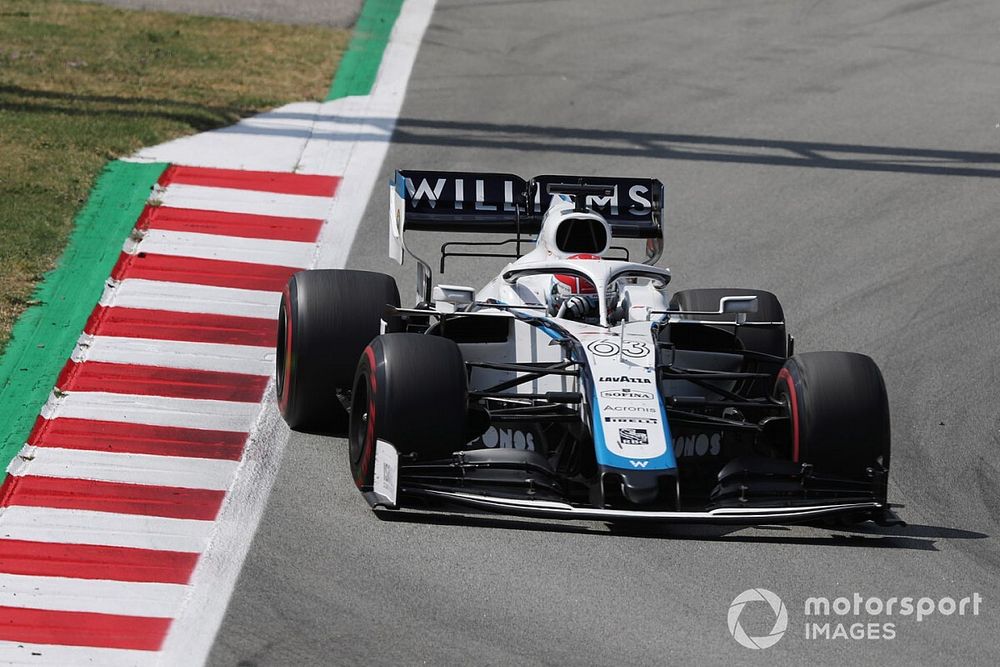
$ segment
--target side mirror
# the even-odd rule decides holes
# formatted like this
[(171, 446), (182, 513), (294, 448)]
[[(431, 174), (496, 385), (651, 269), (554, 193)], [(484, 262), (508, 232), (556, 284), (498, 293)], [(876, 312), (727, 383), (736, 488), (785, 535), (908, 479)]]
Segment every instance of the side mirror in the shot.
[(757, 296), (728, 296), (720, 299), (720, 303), (719, 314), (741, 314), (756, 313), (758, 309), (758, 300)]
[(475, 302), (475, 288), (464, 286), (442, 285), (438, 285), (433, 287), (432, 298), (433, 302), (438, 303), (446, 303), (451, 304), (457, 307), (470, 305)]

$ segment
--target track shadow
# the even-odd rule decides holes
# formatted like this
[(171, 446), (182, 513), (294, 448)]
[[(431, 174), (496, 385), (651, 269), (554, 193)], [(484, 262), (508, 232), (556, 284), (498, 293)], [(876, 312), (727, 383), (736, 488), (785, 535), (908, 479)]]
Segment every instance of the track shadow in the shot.
[(408, 144), (538, 151), (587, 155), (608, 155), (625, 157), (849, 170), (961, 176), (1000, 177), (1000, 153), (789, 140), (779, 139), (664, 133), (648, 133), (588, 128), (549, 127), (529, 125), (447, 121), (400, 118), (392, 139), (395, 144)]
[(443, 120), (403, 117), (395, 121), (387, 118), (339, 115), (314, 116), (309, 114), (277, 110), (263, 115), (269, 120), (316, 120), (319, 124), (312, 130), (271, 124), (266, 127), (249, 123), (224, 128), (222, 132), (261, 135), (302, 136), (307, 134), (314, 139), (386, 142), (402, 145), (506, 150), (575, 155), (613, 156), (663, 160), (691, 161), (933, 175), (1000, 178), (1000, 153), (993, 152), (805, 141), (782, 139), (610, 130), (592, 128)]
[[(664, 160), (710, 162), (840, 170), (976, 177), (1000, 178), (1000, 153), (993, 152), (804, 141), (784, 139), (612, 130), (594, 128), (446, 120), (405, 117), (397, 119), (343, 115), (319, 115), (278, 109), (259, 115), (270, 121), (307, 121), (320, 123), (313, 129), (270, 123), (266, 126), (246, 122), (222, 128), (220, 132), (269, 136), (310, 137), (314, 139), (386, 142), (402, 145), (511, 150), (576, 155), (614, 156)], [(10, 85), (0, 85), (0, 93), (21, 99), (0, 100), (0, 108), (27, 112), (77, 114), (102, 114), (129, 117), (154, 115), (185, 122), (198, 129), (208, 129), (246, 116), (253, 111), (243, 108), (203, 105), (153, 97), (126, 97), (76, 94), (36, 90)], [(109, 104), (124, 108), (107, 109), (81, 108), (81, 106)], [(322, 130), (340, 125), (344, 129)]]
[(375, 512), (380, 520), (391, 523), (396, 522), (416, 524), (589, 535), (597, 537), (695, 541), (750, 544), (796, 545), (816, 547), (895, 549), (938, 552), (935, 542), (940, 539), (986, 539), (988, 535), (977, 532), (945, 527), (919, 525), (883, 527), (868, 523), (842, 529), (823, 526), (807, 527), (816, 535), (773, 535), (775, 531), (790, 533), (792, 528), (788, 526), (763, 526), (757, 527), (668, 524), (612, 524), (552, 521), (487, 514), (461, 514), (414, 510), (390, 511), (380, 510)]
[(0, 111), (80, 117), (98, 117), (127, 119), (146, 118), (156, 118), (183, 123), (198, 131), (205, 131), (224, 126), (254, 113), (255, 109), (247, 108), (206, 105), (192, 102), (141, 97), (86, 95), (29, 89), (13, 85), (0, 85)]

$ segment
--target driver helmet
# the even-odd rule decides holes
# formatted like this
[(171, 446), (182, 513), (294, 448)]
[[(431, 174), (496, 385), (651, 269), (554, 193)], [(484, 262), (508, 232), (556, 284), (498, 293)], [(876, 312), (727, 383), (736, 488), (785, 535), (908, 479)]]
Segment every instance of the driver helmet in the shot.
[[(588, 279), (579, 275), (557, 273), (553, 275), (548, 296), (548, 312), (550, 316), (556, 316), (562, 311), (563, 317), (580, 321), (596, 323), (599, 319), (599, 299), (595, 285)], [(614, 282), (609, 284), (606, 297), (609, 312), (616, 308), (619, 294), (618, 285)], [(575, 254), (566, 259), (591, 260), (600, 260), (600, 256), (592, 254)]]

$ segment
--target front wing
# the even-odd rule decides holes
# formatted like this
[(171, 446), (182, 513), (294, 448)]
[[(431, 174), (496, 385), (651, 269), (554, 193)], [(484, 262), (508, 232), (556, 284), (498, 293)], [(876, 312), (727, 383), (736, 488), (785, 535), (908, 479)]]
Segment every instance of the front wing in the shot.
[(738, 460), (726, 467), (726, 476), (720, 475), (719, 494), (713, 503), (702, 509), (626, 508), (594, 506), (558, 498), (547, 472), (528, 458), (515, 464), (510, 449), (502, 457), (491, 451), (488, 457), (473, 459), (471, 451), (457, 456), (453, 463), (439, 462), (421, 466), (400, 465), (400, 458), (392, 444), (379, 440), (376, 449), (376, 477), (374, 489), (363, 494), (371, 507), (389, 509), (415, 507), (448, 511), (461, 507), (505, 514), (567, 520), (613, 521), (741, 525), (799, 523), (845, 515), (870, 519), (882, 525), (902, 523), (892, 512), (882, 493), (884, 475), (878, 475), (867, 481), (820, 478), (806, 485), (801, 466), (790, 462), (762, 461), (759, 466)]

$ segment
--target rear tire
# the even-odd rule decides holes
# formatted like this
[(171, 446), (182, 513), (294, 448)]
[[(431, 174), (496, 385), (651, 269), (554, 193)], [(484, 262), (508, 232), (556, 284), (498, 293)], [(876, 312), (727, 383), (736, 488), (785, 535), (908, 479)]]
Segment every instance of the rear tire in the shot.
[(882, 374), (873, 360), (865, 355), (846, 352), (813, 352), (794, 356), (788, 360), (779, 374), (775, 388), (775, 396), (788, 402), (792, 421), (792, 457), (794, 461), (812, 464), (816, 472), (863, 478), (868, 468), (888, 470), (890, 461), (890, 419), (887, 395)]
[[(279, 407), (286, 422), (293, 428), (306, 427), (341, 433), (347, 427), (347, 413), (336, 397), (336, 390), (350, 390), (358, 359), (365, 346), (381, 332), (383, 315), (386, 305), (399, 306), (399, 293), (393, 278), (380, 273), (348, 270), (312, 270), (293, 274), (282, 295), (279, 314), (276, 367), (276, 387)], [(391, 320), (386, 326), (391, 331), (397, 324)]]
[(466, 369), (460, 350), (453, 340), (431, 335), (408, 333), (393, 333), (376, 337), (364, 350), (358, 364), (353, 387), (349, 434), (349, 455), (352, 473), (358, 487), (365, 492), (372, 487), (376, 440), (381, 439), (390, 443), (402, 454), (416, 454), (418, 459), (443, 458), (465, 445), (465, 425), (468, 406)]

